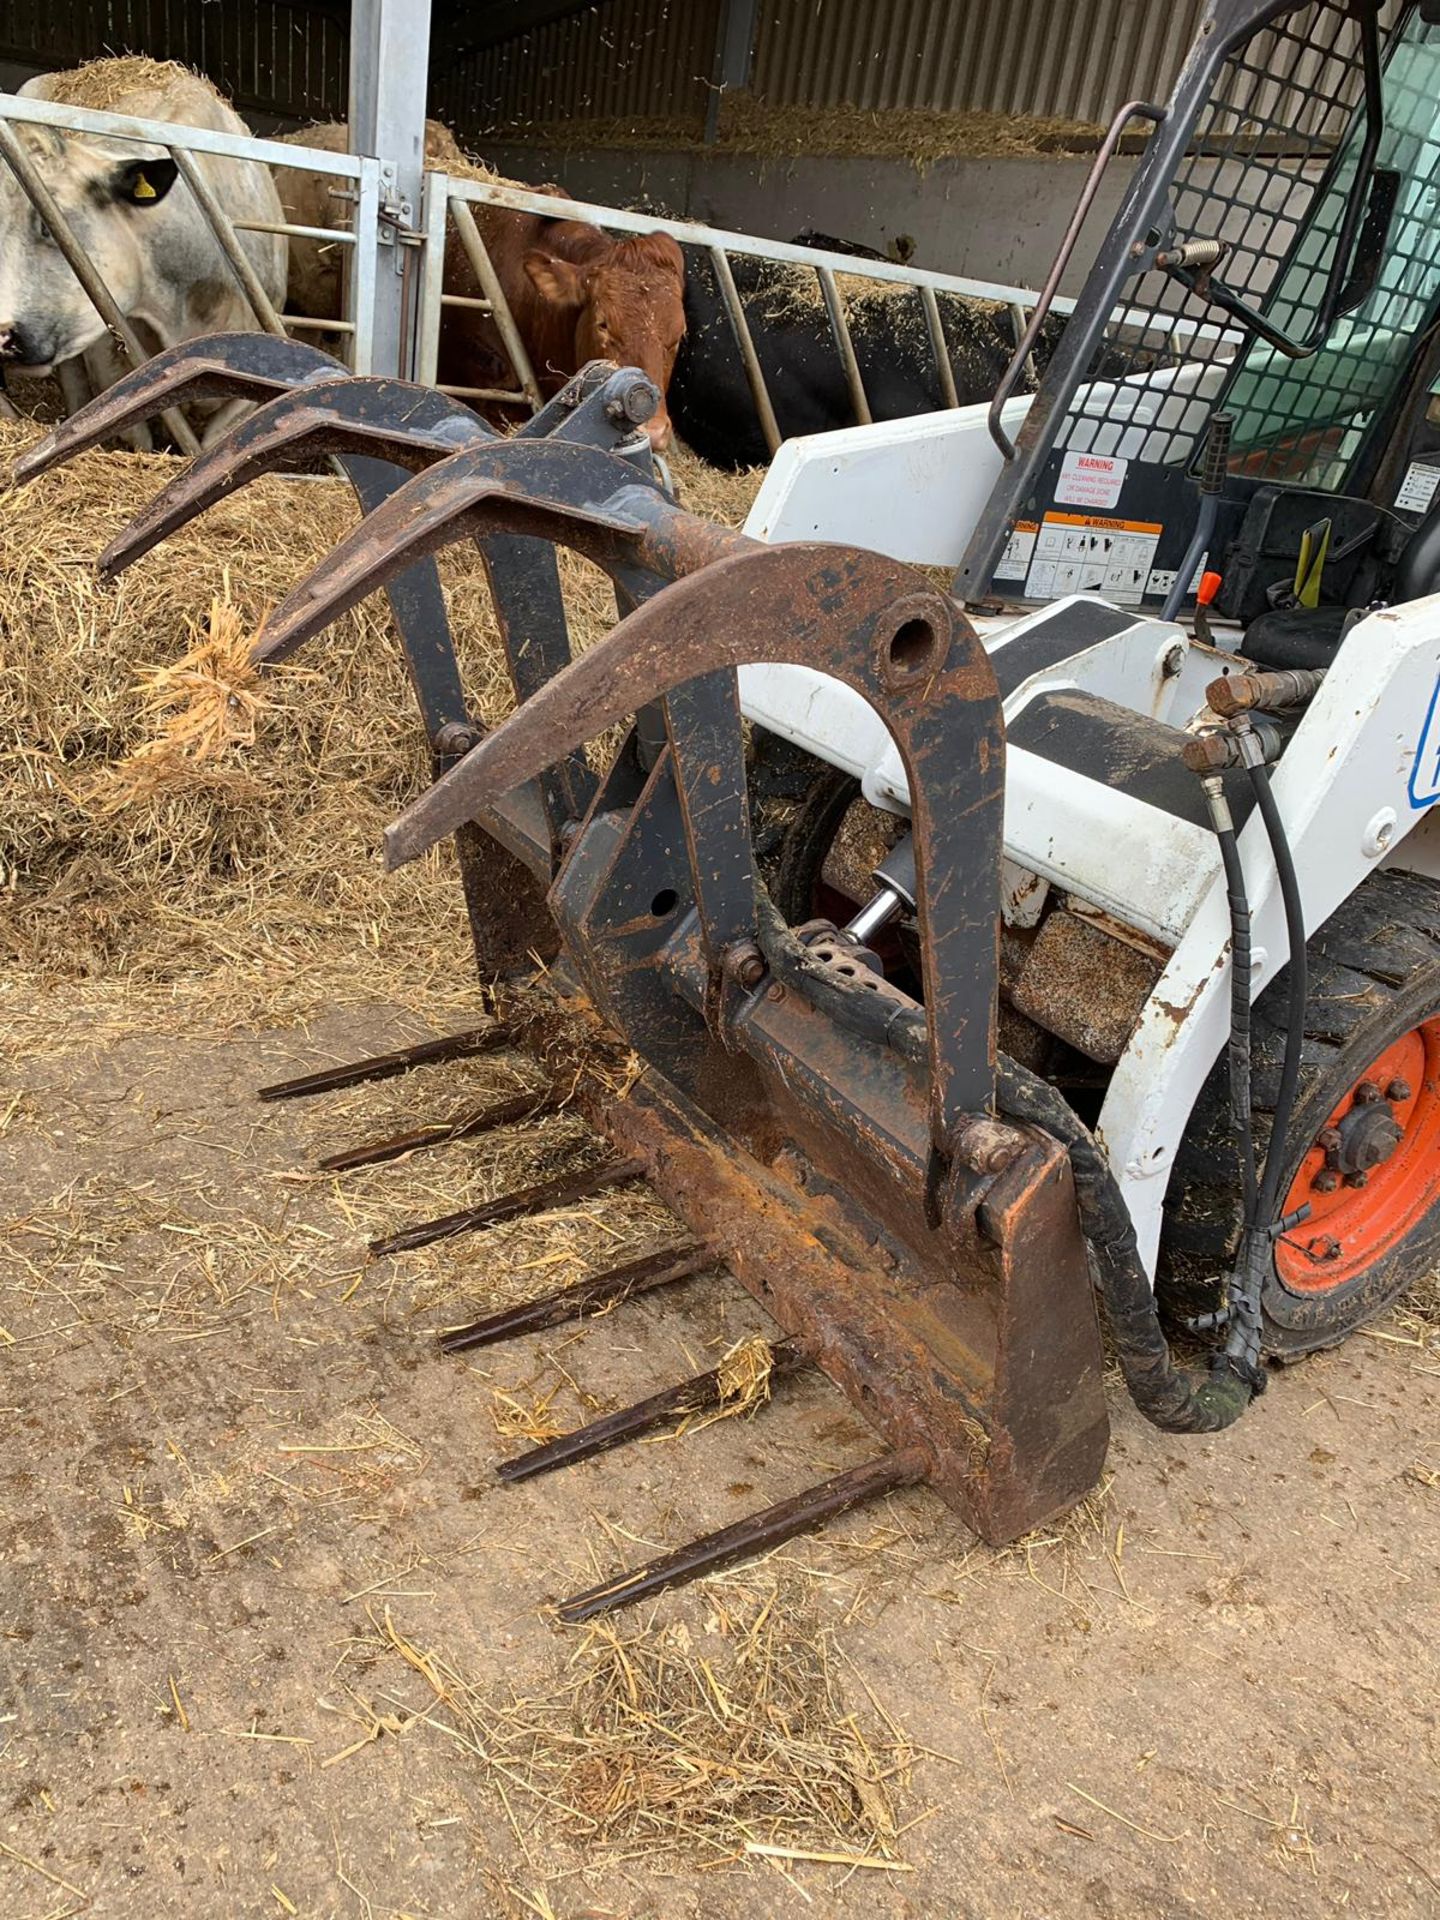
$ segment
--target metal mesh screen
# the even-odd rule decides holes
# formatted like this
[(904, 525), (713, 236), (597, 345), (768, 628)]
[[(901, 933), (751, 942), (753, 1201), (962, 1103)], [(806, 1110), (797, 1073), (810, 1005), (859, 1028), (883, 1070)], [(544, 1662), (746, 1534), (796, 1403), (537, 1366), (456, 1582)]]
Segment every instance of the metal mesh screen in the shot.
[[(1342, 486), (1367, 427), (1405, 373), (1418, 335), (1430, 324), (1440, 287), (1440, 29), (1413, 22), (1392, 54), (1385, 73), (1385, 127), (1377, 163), (1398, 172), (1401, 184), (1377, 285), (1355, 312), (1339, 321), (1330, 339), (1310, 361), (1288, 361), (1257, 342), (1247, 349), (1224, 401), (1237, 420), (1233, 465), (1251, 476), (1332, 488)], [(1287, 332), (1300, 329), (1319, 302), (1355, 167), (1358, 142), (1353, 134), (1315, 209), (1313, 225), (1296, 250), (1272, 296), (1271, 314)]]
[[(1247, 303), (1261, 305), (1291, 253), (1334, 160), (1337, 143), (1363, 95), (1360, 28), (1346, 7), (1337, 0), (1314, 0), (1257, 34), (1231, 57), (1197, 124), (1193, 140), (1175, 175), (1173, 202), (1179, 240), (1224, 240), (1229, 249), (1218, 272)], [(1160, 270), (1141, 277), (1111, 336), (1115, 347), (1104, 384), (1080, 394), (1057, 439), (1057, 448), (1079, 452), (1116, 453), (1171, 467), (1189, 463), (1245, 336), (1223, 314)], [(1322, 280), (1333, 250), (1333, 226), (1318, 247), (1313, 270)]]

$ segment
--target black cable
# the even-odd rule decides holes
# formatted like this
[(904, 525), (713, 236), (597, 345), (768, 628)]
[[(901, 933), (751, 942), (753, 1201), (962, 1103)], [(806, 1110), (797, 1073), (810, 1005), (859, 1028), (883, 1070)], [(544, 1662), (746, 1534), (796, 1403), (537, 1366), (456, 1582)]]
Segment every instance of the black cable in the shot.
[(1159, 1318), (1155, 1294), (1141, 1256), (1131, 1215), (1102, 1148), (1056, 1088), (1002, 1054), (997, 1063), (997, 1105), (1004, 1114), (1043, 1129), (1065, 1144), (1071, 1164), (1082, 1228), (1093, 1254), (1097, 1283), (1128, 1391), (1140, 1412), (1157, 1427), (1174, 1432), (1213, 1432), (1229, 1426), (1245, 1411), (1258, 1387), (1254, 1376), (1227, 1363), (1202, 1376), (1176, 1365)]
[(1284, 911), (1289, 952), (1287, 966), (1287, 1023), (1281, 1076), (1258, 1198), (1255, 1224), (1268, 1230), (1276, 1215), (1279, 1182), (1285, 1162), (1289, 1131), (1297, 1098), (1303, 1050), (1308, 989), (1307, 937), (1299, 882), (1286, 832), (1273, 794), (1267, 766), (1260, 762), (1247, 768), (1274, 858)]
[(1231, 934), (1230, 1031), (1227, 1052), (1231, 1119), (1239, 1150), (1244, 1201), (1243, 1218), (1247, 1226), (1255, 1220), (1257, 1196), (1257, 1172), (1252, 1111), (1251, 1002), (1252, 956), (1250, 907), (1236, 833), (1222, 790), (1218, 807), (1207, 791), (1226, 881)]

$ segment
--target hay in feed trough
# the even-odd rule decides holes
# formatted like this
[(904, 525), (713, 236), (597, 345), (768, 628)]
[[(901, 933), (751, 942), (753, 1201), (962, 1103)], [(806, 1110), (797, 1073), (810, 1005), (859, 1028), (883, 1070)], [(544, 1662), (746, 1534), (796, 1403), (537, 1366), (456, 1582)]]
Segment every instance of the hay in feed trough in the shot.
[[(121, 978), (136, 986), (201, 986), (229, 1021), (273, 1018), (389, 995), (417, 1005), (474, 977), (448, 848), (390, 877), (380, 862), (381, 829), (429, 779), (419, 719), (383, 596), (372, 596), (311, 643), (292, 664), (249, 680), (242, 656), (265, 615), (358, 520), (350, 488), (335, 479), (269, 477), (237, 491), (105, 587), (95, 576), (95, 556), (178, 466), (169, 456), (92, 452), (8, 495), (0, 526), (0, 882), (7, 890), (0, 959), (41, 984)], [(471, 549), (455, 547), (440, 562), (471, 710), (491, 724), (510, 709), (511, 695), (486, 584)], [(562, 573), (576, 646), (588, 645), (614, 625), (614, 592), (596, 568), (562, 551)], [(716, 475), (682, 459), (681, 482), (701, 511), (742, 518), (755, 476)], [(35, 437), (33, 425), (0, 422), (0, 467)]]

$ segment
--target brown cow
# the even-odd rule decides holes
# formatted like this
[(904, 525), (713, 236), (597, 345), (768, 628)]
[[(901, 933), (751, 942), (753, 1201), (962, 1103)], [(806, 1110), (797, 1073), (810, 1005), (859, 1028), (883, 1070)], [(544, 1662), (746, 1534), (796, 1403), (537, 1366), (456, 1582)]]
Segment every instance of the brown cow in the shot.
[[(592, 225), (476, 204), (473, 211), (545, 397), (589, 360), (599, 358), (642, 369), (662, 393), (662, 407), (647, 429), (657, 449), (668, 445), (672, 428), (663, 402), (684, 328), (684, 261), (679, 247), (668, 235), (650, 234), (615, 238)], [(471, 309), (447, 308), (442, 315), (438, 371), (442, 386), (511, 389), (518, 385), (492, 319)], [(341, 248), (292, 239), (288, 306), (314, 318), (339, 317)], [(297, 170), (279, 169), (276, 180), (287, 218), (303, 225), (335, 227), (346, 217), (325, 179)], [(447, 240), (443, 291), (476, 300), (482, 289), (454, 231)], [(479, 170), (460, 160), (452, 135), (440, 122), (428, 121), (426, 135), (426, 164), (473, 177)], [(332, 124), (287, 136), (293, 144), (343, 150), (348, 140), (344, 124)], [(534, 191), (563, 193), (549, 185)]]

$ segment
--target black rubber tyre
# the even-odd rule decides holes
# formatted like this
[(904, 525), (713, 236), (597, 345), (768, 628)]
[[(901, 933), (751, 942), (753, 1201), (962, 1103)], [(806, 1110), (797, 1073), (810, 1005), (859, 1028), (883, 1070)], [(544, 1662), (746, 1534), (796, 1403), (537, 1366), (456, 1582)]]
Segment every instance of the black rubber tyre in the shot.
[[(1279, 1192), (1286, 1195), (1326, 1121), (1384, 1051), (1440, 1015), (1440, 883), (1396, 869), (1373, 873), (1309, 941), (1309, 1000), (1301, 1085)], [(1241, 1226), (1241, 1174), (1229, 1113), (1226, 1066), (1222, 1056), (1201, 1092), (1175, 1162), (1167, 1196), (1157, 1286), (1163, 1306), (1176, 1319), (1215, 1309), (1237, 1250)], [(1422, 1182), (1425, 1209), (1367, 1266), (1324, 1290), (1296, 1289), (1273, 1266), (1263, 1301), (1266, 1352), (1281, 1360), (1336, 1344), (1440, 1262), (1440, 1148), (1424, 1133), (1406, 1171)], [(1252, 1024), (1257, 1153), (1265, 1153), (1283, 1056), (1286, 985), (1283, 973), (1256, 999)], [(1440, 1098), (1431, 1055), (1416, 1100)]]
[(801, 924), (816, 914), (816, 897), (826, 859), (852, 805), (860, 796), (860, 783), (851, 776), (832, 767), (821, 766), (814, 783), (786, 824), (779, 840), (770, 887), (775, 904), (791, 925)]

